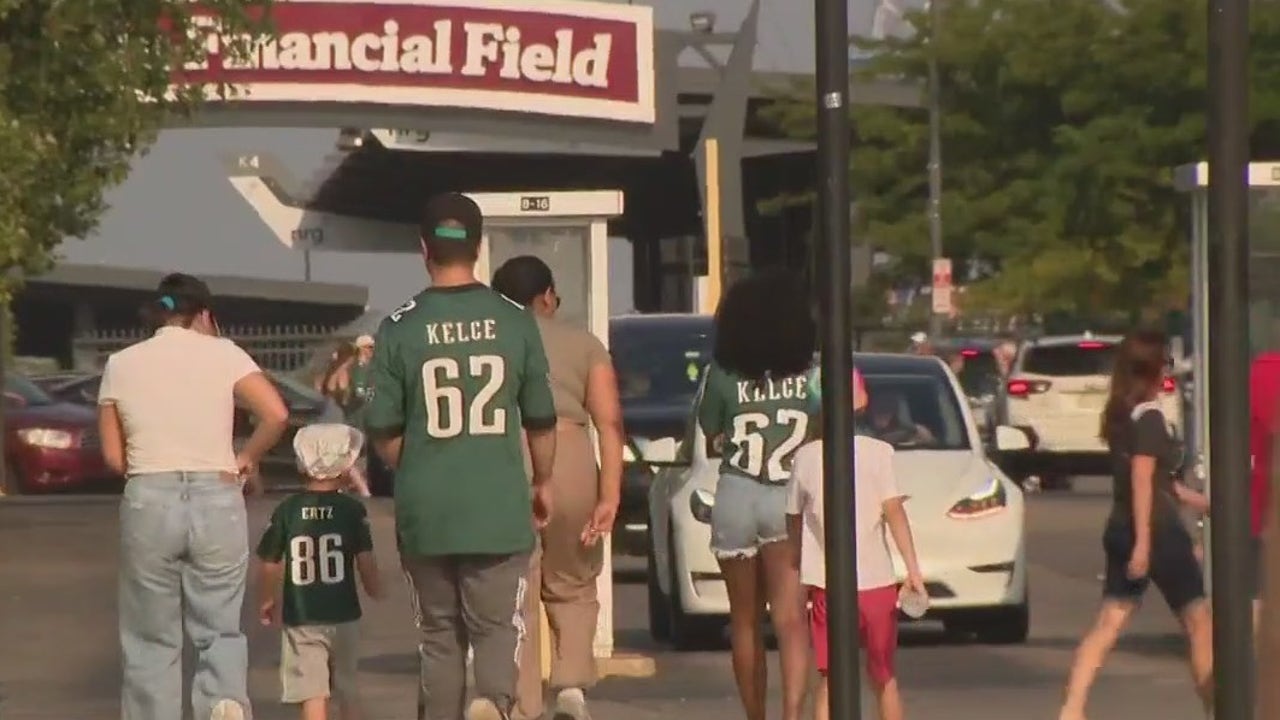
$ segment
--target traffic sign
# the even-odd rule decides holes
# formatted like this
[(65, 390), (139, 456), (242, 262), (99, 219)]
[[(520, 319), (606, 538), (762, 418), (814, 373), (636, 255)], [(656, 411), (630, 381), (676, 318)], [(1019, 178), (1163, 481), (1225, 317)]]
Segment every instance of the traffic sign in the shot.
[(949, 315), (953, 312), (952, 293), (953, 288), (952, 281), (952, 264), (950, 258), (934, 258), (933, 263), (931, 303), (932, 301), (932, 313)]

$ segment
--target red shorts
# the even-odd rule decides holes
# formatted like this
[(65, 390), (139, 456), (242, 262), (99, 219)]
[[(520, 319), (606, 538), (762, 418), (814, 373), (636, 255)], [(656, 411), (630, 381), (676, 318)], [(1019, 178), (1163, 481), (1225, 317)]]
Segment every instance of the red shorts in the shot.
[[(875, 683), (884, 684), (895, 676), (894, 660), (897, 644), (897, 585), (858, 591), (859, 621), (859, 635), (866, 657), (867, 673)], [(827, 600), (825, 589), (809, 586), (808, 595), (811, 605), (809, 626), (818, 672), (825, 677), (828, 671)]]

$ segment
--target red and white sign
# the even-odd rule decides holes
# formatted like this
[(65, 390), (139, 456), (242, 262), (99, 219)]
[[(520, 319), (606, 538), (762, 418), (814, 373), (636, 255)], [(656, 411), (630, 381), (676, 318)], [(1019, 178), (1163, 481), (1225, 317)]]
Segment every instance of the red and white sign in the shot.
[(937, 258), (933, 260), (931, 297), (932, 301), (932, 312), (936, 314), (950, 315), (953, 311), (952, 293), (953, 289), (952, 280), (952, 266), (950, 258)]
[[(547, 0), (536, 3), (518, 0), (277, 0), (269, 11), (276, 39), (258, 45), (247, 59), (224, 54), (224, 38), (210, 31), (205, 39), (209, 62), (189, 65), (175, 74), (179, 82), (209, 84), (212, 95), (219, 83), (237, 88), (233, 100), (252, 102), (324, 102), (477, 109), (643, 123), (655, 121), (653, 9), (648, 6), (573, 0)], [(213, 28), (214, 17), (196, 17), (201, 28)]]

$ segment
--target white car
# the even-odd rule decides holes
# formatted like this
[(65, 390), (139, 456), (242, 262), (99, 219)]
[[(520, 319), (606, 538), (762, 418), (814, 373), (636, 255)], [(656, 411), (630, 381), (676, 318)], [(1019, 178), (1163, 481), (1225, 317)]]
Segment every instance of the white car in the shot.
[[(1027, 467), (1036, 469), (1043, 481), (1052, 485), (1071, 475), (1110, 473), (1105, 445), (1099, 436), (1101, 413), (1107, 400), (1116, 348), (1122, 337), (1086, 334), (1053, 336), (1023, 342), (1014, 361), (1002, 398), (1001, 422), (1027, 431), (1033, 440), (1034, 451)], [(1182, 426), (1182, 401), (1174, 378), (1166, 378), (1160, 402), (1166, 418), (1178, 429)]]
[[(975, 634), (984, 641), (1017, 643), (1026, 639), (1029, 624), (1028, 583), (1024, 542), (1023, 492), (994, 463), (983, 446), (965, 396), (952, 372), (938, 358), (912, 355), (857, 354), (854, 360), (868, 387), (871, 405), (863, 430), (895, 444), (895, 465), (900, 490), (910, 498), (906, 504), (930, 598), (929, 619), (941, 619), (949, 631)], [(681, 648), (691, 648), (718, 640), (728, 618), (728, 596), (718, 565), (710, 549), (710, 516), (721, 459), (710, 455), (707, 440), (691, 416), (682, 440), (658, 440), (640, 449), (645, 458), (663, 465), (650, 489), (651, 544), (647, 555), (651, 635)], [(1002, 425), (993, 433), (1000, 452), (1024, 451), (1031, 445), (1025, 433)], [(900, 578), (906, 575), (900, 559), (894, 556)]]

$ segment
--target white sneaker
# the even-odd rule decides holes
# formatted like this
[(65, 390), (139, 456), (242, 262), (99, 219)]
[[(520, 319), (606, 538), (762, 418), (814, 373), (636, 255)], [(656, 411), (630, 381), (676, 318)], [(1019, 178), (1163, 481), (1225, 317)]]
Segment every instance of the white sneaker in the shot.
[(490, 699), (481, 697), (477, 697), (472, 700), (468, 706), (465, 716), (465, 720), (508, 720), (508, 716)]
[(210, 720), (246, 720), (245, 710), (238, 702), (228, 699), (219, 700), (213, 707), (210, 716)]
[(566, 688), (559, 691), (552, 716), (552, 720), (591, 720), (587, 710), (585, 696), (583, 690), (578, 688)]

